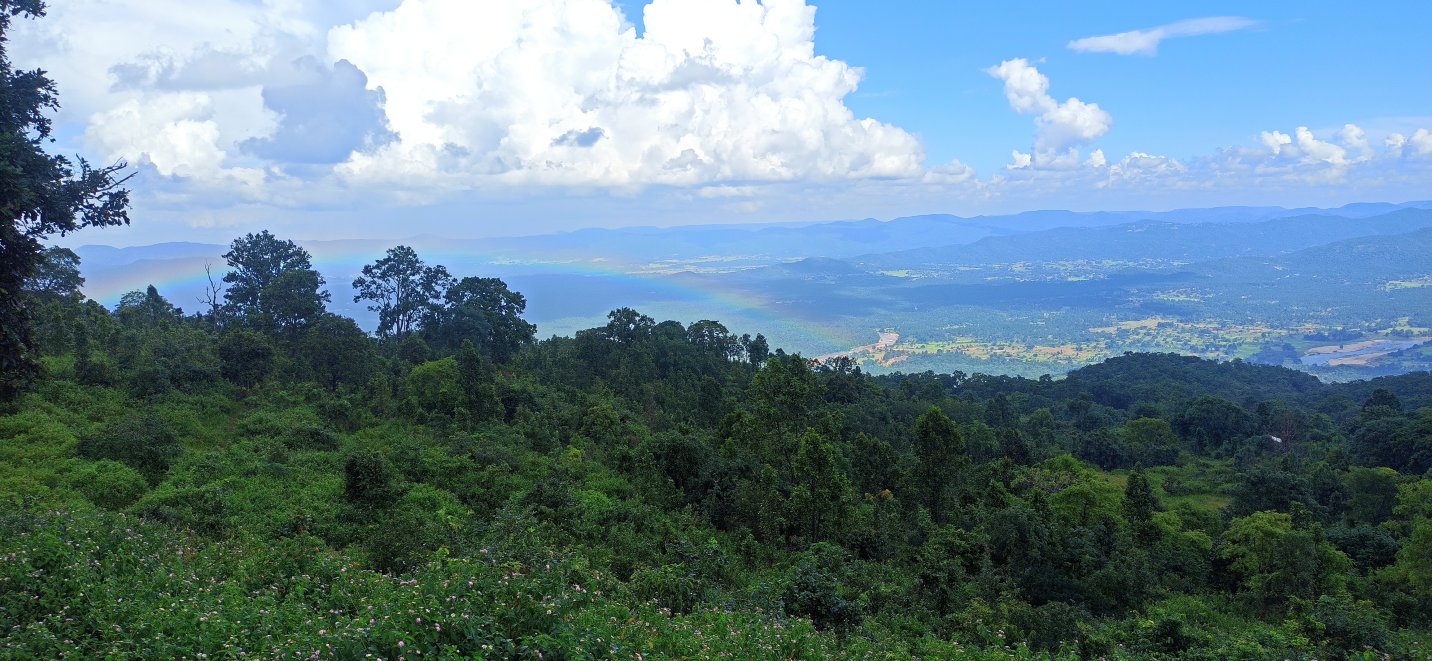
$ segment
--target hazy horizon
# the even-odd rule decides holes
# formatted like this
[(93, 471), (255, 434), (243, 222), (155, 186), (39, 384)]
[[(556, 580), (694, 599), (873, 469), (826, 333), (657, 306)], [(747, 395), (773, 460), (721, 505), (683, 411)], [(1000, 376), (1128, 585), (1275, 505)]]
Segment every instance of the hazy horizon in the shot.
[[(872, 221), (617, 228), (503, 238), (465, 239), (429, 234), (401, 239), (353, 238), (306, 240), (281, 235), (309, 251), (333, 298), (329, 308), (373, 330), (375, 314), (353, 301), (352, 280), (396, 244), (411, 246), (426, 264), (445, 266), (453, 276), (499, 277), (527, 298), (527, 316), (542, 337), (565, 336), (604, 324), (608, 311), (628, 307), (685, 324), (716, 319), (737, 335), (764, 333), (775, 347), (814, 356), (853, 354), (868, 370), (929, 369), (1025, 374), (1058, 373), (1129, 350), (1177, 352), (1222, 359), (1244, 358), (1290, 366), (1340, 380), (1423, 368), (1432, 331), (1421, 310), (1432, 309), (1432, 202), (1360, 203), (1337, 208), (1220, 207), (1159, 212), (1040, 212), (970, 218), (935, 215)], [(153, 285), (172, 302), (189, 310), (203, 299), (209, 266), (217, 279), (226, 271), (224, 243), (165, 243), (123, 248), (90, 244), (78, 248), (85, 295), (112, 306), (127, 292)], [(1346, 356), (1322, 339), (1337, 337), (1366, 348)], [(876, 336), (893, 339), (875, 351)]]
[[(658, 231), (688, 229), (794, 228), (828, 224), (869, 222), (886, 223), (912, 218), (931, 217), (950, 217), (958, 220), (973, 221), (988, 218), (1006, 218), (1047, 213), (1092, 214), (1168, 214), (1216, 209), (1263, 209), (1315, 213), (1362, 205), (1424, 206), (1432, 204), (1429, 199), (1383, 200), (1359, 199), (1331, 207), (1300, 205), (1225, 205), (1206, 207), (1103, 209), (1032, 208), (1002, 213), (986, 213), (967, 215), (938, 211), (884, 217), (838, 218), (815, 218), (804, 220), (776, 220), (744, 221), (735, 215), (730, 222), (609, 225), (592, 225), (525, 233), (519, 228), (508, 233), (468, 234), (427, 231), (403, 235), (325, 236), (284, 235), (288, 239), (302, 243), (365, 241), (400, 243), (425, 239), (478, 240), (536, 238), (570, 234), (593, 230), (627, 231), (650, 230)], [(132, 235), (133, 225), (121, 228), (92, 229), (60, 237), (52, 237), (49, 243), (71, 249), (90, 246), (124, 248), (153, 246), (168, 243), (190, 243), (226, 245), (234, 238), (256, 231), (284, 232), (284, 226), (260, 225), (242, 228), (211, 228), (196, 236), (147, 241), (136, 239), (124, 240)], [(106, 242), (107, 236), (123, 240)]]

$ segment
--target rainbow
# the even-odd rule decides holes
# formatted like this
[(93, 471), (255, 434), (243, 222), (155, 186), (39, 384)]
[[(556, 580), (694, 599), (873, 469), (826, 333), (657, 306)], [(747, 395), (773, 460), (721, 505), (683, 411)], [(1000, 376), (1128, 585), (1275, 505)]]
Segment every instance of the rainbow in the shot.
[[(644, 300), (632, 300), (629, 306), (658, 318), (677, 318), (689, 323), (701, 319), (717, 319), (736, 333), (765, 334), (773, 346), (812, 355), (842, 350), (866, 341), (863, 337), (852, 337), (829, 324), (782, 312), (768, 297), (708, 278), (683, 277), (679, 274), (635, 271), (628, 265), (597, 259), (552, 260), (550, 256), (483, 253), (415, 242), (410, 243), (429, 264), (456, 264), (453, 275), (492, 274), (510, 282), (537, 275), (561, 275), (594, 278), (651, 292)], [(153, 285), (173, 303), (188, 311), (199, 310), (208, 281), (203, 268), (209, 263), (216, 281), (221, 278), (226, 266), (220, 255), (226, 248), (214, 245), (214, 254), (137, 261), (119, 266), (84, 268), (86, 295), (112, 308), (125, 293)], [(348, 284), (364, 265), (380, 257), (389, 244), (375, 241), (317, 241), (301, 243), (311, 252), (315, 266), (325, 276), (335, 299), (329, 308), (370, 323), (369, 314), (362, 307), (348, 302)], [(548, 325), (567, 332), (602, 324), (606, 313), (596, 317), (581, 315), (547, 320)]]

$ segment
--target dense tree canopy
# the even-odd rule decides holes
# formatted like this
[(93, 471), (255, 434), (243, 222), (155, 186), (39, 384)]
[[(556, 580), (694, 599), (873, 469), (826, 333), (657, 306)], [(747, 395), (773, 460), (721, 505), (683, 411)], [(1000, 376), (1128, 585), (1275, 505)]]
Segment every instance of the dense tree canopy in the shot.
[(454, 283), (442, 293), (443, 304), (431, 333), (437, 345), (451, 349), (460, 346), (463, 341), (471, 340), (479, 350), (496, 363), (509, 363), (521, 348), (531, 343), (535, 336), (536, 327), (522, 318), (526, 308), (526, 301), (522, 294), (510, 290), (504, 282), (497, 278), (465, 277)]
[(85, 281), (79, 270), (79, 257), (70, 249), (58, 247), (49, 247), (44, 250), (34, 271), (26, 282), (23, 291), (27, 294), (41, 300), (61, 299), (79, 295)]
[[(270, 654), (526, 656), (600, 658), (728, 655), (771, 658), (1343, 658), (1366, 654), (1415, 657), (1428, 644), (1432, 617), (1432, 485), (1425, 468), (1432, 381), (1419, 374), (1354, 384), (1311, 384), (1242, 365), (1133, 353), (1057, 380), (924, 373), (869, 376), (851, 360), (809, 361), (709, 320), (663, 321), (624, 307), (597, 328), (535, 342), (522, 295), (495, 278), (450, 279), (406, 337), (373, 338), (351, 319), (323, 310), (306, 253), (262, 233), (237, 240), (235, 257), (279, 256), (232, 282), (260, 294), (229, 324), (182, 312), (153, 287), (126, 295), (113, 311), (68, 292), (35, 308), (48, 370), (35, 393), (0, 411), (0, 498), (15, 514), (0, 515), (0, 611), (16, 624), (0, 633), (4, 648), (26, 657), (123, 655), (147, 631), (158, 654), (183, 657), (233, 644)], [(1161, 385), (1172, 376), (1197, 386), (1173, 396)]]
[(262, 330), (281, 330), (293, 334), (322, 313), (324, 304), (331, 300), (328, 292), (321, 290), (325, 281), (312, 266), (309, 253), (290, 240), (282, 240), (265, 230), (234, 239), (224, 257), (230, 269), (222, 278), (227, 285), (225, 295), (227, 316)]
[(353, 281), (354, 302), (369, 300), (369, 310), (378, 313), (378, 334), (383, 337), (402, 338), (437, 317), (445, 291), (451, 286), (451, 278), (444, 266), (427, 266), (411, 247), (397, 246), (388, 250), (385, 257), (363, 267), (361, 276)]
[(47, 259), (41, 240), (53, 235), (64, 235), (84, 227), (128, 224), (128, 191), (122, 188), (124, 163), (95, 168), (82, 159), (73, 160), (45, 152), (43, 145), (50, 140), (51, 124), (47, 115), (59, 108), (57, 86), (41, 70), (14, 70), (8, 52), (9, 31), (14, 20), (39, 18), (45, 14), (45, 4), (39, 0), (18, 0), (0, 5), (0, 201), (0, 312), (0, 402), (12, 399), (27, 386), (38, 372), (31, 329), (32, 303), (23, 291)]

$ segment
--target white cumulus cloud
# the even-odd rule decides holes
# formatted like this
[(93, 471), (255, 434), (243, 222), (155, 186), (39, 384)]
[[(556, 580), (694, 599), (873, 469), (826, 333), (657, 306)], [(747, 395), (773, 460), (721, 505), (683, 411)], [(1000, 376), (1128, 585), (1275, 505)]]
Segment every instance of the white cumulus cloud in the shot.
[(1356, 153), (1355, 160), (1359, 162), (1368, 160), (1373, 157), (1374, 151), (1369, 141), (1365, 130), (1355, 124), (1347, 123), (1337, 134), (1345, 147)]
[(1421, 156), (1432, 155), (1432, 132), (1425, 128), (1420, 128), (1408, 139), (1407, 143), (1414, 151), (1416, 155)]
[(1297, 145), (1308, 160), (1321, 161), (1334, 166), (1342, 166), (1347, 165), (1346, 150), (1335, 144), (1317, 139), (1307, 127), (1300, 126), (1295, 129)]
[(1152, 174), (1157, 175), (1186, 172), (1187, 168), (1176, 160), (1168, 157), (1138, 152), (1132, 152), (1110, 169), (1126, 176), (1147, 175)]
[(287, 0), (215, 0), (198, 3), (175, 0), (74, 0), (51, 5), (45, 19), (16, 22), (15, 43), (27, 65), (44, 67), (59, 84), (64, 105), (56, 120), (71, 128), (91, 156), (152, 166), (151, 173), (188, 182), (205, 198), (220, 190), (242, 196), (268, 198), (276, 171), (246, 153), (241, 144), (274, 136), (285, 115), (266, 104), (266, 88), (292, 77), (293, 60), (318, 53), (323, 32), (312, 19), (320, 9)]
[(1383, 142), (1389, 153), (1399, 158), (1409, 156), (1418, 157), (1432, 155), (1432, 132), (1425, 128), (1420, 128), (1413, 132), (1410, 137), (1402, 133), (1390, 133)]
[(942, 165), (933, 167), (926, 172), (921, 180), (924, 183), (942, 185), (960, 184), (972, 181), (975, 176), (975, 169), (957, 160)]
[[(1314, 130), (1306, 126), (1297, 126), (1290, 134), (1277, 130), (1263, 131), (1258, 136), (1265, 149), (1232, 147), (1219, 150), (1213, 155), (1195, 158), (1184, 180), (1189, 183), (1202, 180), (1204, 186), (1225, 188), (1255, 186), (1289, 189), (1308, 185), (1374, 191), (1425, 179), (1429, 173), (1410, 137), (1397, 132), (1379, 132), (1376, 136), (1382, 148), (1376, 148), (1368, 130), (1357, 124), (1347, 123), (1339, 129)], [(1428, 153), (1432, 155), (1432, 133), (1418, 129), (1424, 137)]]
[(20, 66), (42, 66), (60, 80), (65, 104), (59, 118), (94, 156), (146, 164), (159, 176), (189, 183), (205, 195), (238, 181), (250, 183), (234, 193), (264, 201), (341, 199), (358, 190), (424, 200), (468, 189), (526, 190), (533, 186), (607, 187), (620, 194), (649, 185), (697, 186), (722, 182), (835, 181), (869, 178), (918, 178), (924, 175), (924, 152), (916, 137), (896, 126), (855, 116), (843, 102), (861, 81), (861, 69), (814, 53), (815, 8), (800, 0), (655, 0), (644, 7), (645, 32), (639, 35), (613, 0), (355, 0), (327, 4), (306, 0), (216, 0), (198, 4), (181, 0), (74, 0), (53, 5), (43, 21), (18, 21), (13, 42)]
[[(583, 225), (659, 221), (726, 221), (748, 212), (764, 220), (895, 215), (991, 204), (1017, 207), (1179, 205), (1424, 198), (1432, 173), (1432, 137), (1426, 117), (1359, 119), (1359, 124), (1273, 129), (1206, 155), (1155, 156), (1166, 148), (1155, 141), (1122, 158), (1094, 145), (1112, 126), (1112, 117), (1097, 104), (1051, 94), (1051, 81), (1031, 61), (1013, 58), (985, 71), (1001, 81), (1010, 108), (1033, 119), (1033, 136), (1002, 169), (982, 178), (958, 159), (926, 164), (919, 140), (900, 127), (857, 116), (845, 105), (863, 75), (851, 64), (815, 54), (815, 8), (800, 0), (515, 0), (206, 0), (70, 0), (52, 3), (44, 20), (15, 22), (7, 52), (19, 68), (45, 68), (58, 81), (63, 106), (56, 115), (57, 153), (81, 152), (96, 161), (129, 160), (144, 174), (133, 181), (138, 215), (171, 223), (253, 228), (266, 223), (361, 224), (387, 234), (395, 211), (437, 233), (494, 199), (512, 219), (474, 230), (510, 233)], [(1075, 42), (1084, 50), (1153, 54), (1164, 38), (1251, 27), (1235, 21), (1199, 20)], [(642, 33), (629, 23), (623, 10), (644, 12)]]
[[(1327, 137), (1322, 137), (1306, 126), (1297, 126), (1291, 135), (1275, 130), (1260, 132), (1259, 139), (1268, 149), (1269, 167), (1276, 163), (1290, 164), (1295, 163), (1304, 166), (1299, 177), (1321, 179), (1339, 179), (1352, 165), (1370, 162), (1379, 156), (1365, 130), (1356, 124), (1347, 123), (1339, 130), (1322, 132)], [(1382, 141), (1388, 155), (1400, 155), (1408, 139), (1398, 133), (1390, 133)], [(1323, 168), (1316, 173), (1307, 168)], [(1249, 159), (1240, 157), (1241, 162)]]
[(1008, 169), (1021, 169), (1028, 168), (1032, 162), (1032, 155), (1015, 149), (1011, 153), (1012, 162), (1005, 167)]
[(93, 117), (90, 126), (92, 137), (108, 159), (148, 160), (161, 175), (192, 175), (213, 171), (221, 167), (226, 154), (218, 145), (219, 126), (212, 118), (212, 104), (207, 94), (179, 93), (156, 99), (133, 99)]
[(1070, 49), (1081, 52), (1097, 52), (1151, 56), (1156, 54), (1160, 42), (1169, 38), (1221, 33), (1243, 30), (1258, 26), (1260, 22), (1248, 18), (1232, 16), (1219, 16), (1184, 20), (1151, 28), (1077, 39), (1067, 43)]
[(1277, 130), (1271, 131), (1263, 131), (1260, 135), (1260, 141), (1270, 149), (1273, 155), (1278, 155), (1282, 152), (1283, 148), (1292, 144), (1292, 137)]
[(1078, 164), (1078, 153), (1074, 146), (1087, 143), (1107, 133), (1113, 122), (1112, 116), (1094, 103), (1086, 103), (1074, 96), (1060, 103), (1048, 93), (1050, 80), (1026, 59), (1018, 58), (1004, 61), (985, 70), (988, 74), (1003, 81), (1006, 98), (1017, 113), (1037, 115), (1034, 148), (1028, 160), (1022, 164), (1017, 154), (1014, 167), (1032, 166), (1057, 168)]
[(762, 3), (721, 0), (656, 0), (644, 8), (645, 33), (639, 36), (609, 0), (407, 0), (398, 7), (329, 32), (328, 59), (350, 61), (368, 76), (369, 87), (385, 90), (388, 125), (398, 138), (380, 149), (356, 154), (338, 170), (356, 182), (376, 181), (407, 186), (479, 187), (487, 183), (618, 186), (687, 185), (726, 180), (767, 181), (915, 176), (922, 172), (923, 152), (917, 140), (902, 129), (870, 119), (856, 118), (842, 100), (856, 89), (862, 73), (845, 63), (814, 54), (814, 8), (799, 0), (766, 0)]

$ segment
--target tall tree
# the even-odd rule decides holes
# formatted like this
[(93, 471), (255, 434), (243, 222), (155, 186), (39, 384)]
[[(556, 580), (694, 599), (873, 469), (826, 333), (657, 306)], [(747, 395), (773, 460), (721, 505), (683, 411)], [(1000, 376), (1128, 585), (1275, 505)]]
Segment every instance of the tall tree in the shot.
[(1230, 401), (1211, 395), (1201, 395), (1193, 400), (1186, 408), (1175, 417), (1173, 426), (1184, 438), (1192, 443), (1194, 451), (1211, 452), (1221, 450), (1232, 441), (1246, 437), (1257, 432), (1257, 421), (1243, 409)]
[(649, 337), (656, 322), (650, 317), (628, 307), (624, 307), (609, 312), (608, 316), (609, 322), (603, 329), (606, 337), (624, 345), (630, 345)]
[(1016, 428), (1009, 427), (1000, 429), (999, 434), (1000, 452), (1016, 464), (1029, 464), (1031, 460), (1031, 453), (1022, 433)]
[(28, 299), (24, 303), (30, 311), (31, 349), (40, 353), (61, 353), (75, 345), (71, 341), (77, 337), (73, 329), (77, 303), (84, 300), (80, 289), (85, 282), (79, 271), (79, 257), (71, 250), (58, 247), (49, 247), (44, 250), (33, 274), (25, 281), (22, 296)]
[(368, 309), (379, 314), (378, 334), (383, 337), (403, 338), (421, 326), (425, 318), (429, 318), (438, 312), (443, 294), (452, 284), (452, 279), (443, 265), (428, 267), (411, 247), (399, 245), (388, 250), (385, 257), (363, 267), (361, 276), (354, 280), (352, 285), (356, 292), (354, 302), (366, 300), (371, 302)]
[(125, 294), (116, 308), (115, 314), (122, 323), (131, 326), (153, 327), (177, 321), (182, 318), (182, 310), (172, 305), (168, 300), (161, 296), (153, 285), (149, 285), (144, 292), (136, 290)]
[(50, 300), (68, 299), (77, 295), (85, 280), (79, 273), (79, 257), (70, 249), (58, 247), (49, 247), (44, 250), (34, 271), (23, 287), (25, 292), (38, 298)]
[(505, 363), (511, 360), (522, 347), (533, 341), (537, 327), (521, 318), (527, 304), (523, 295), (509, 289), (505, 282), (497, 278), (465, 277), (447, 289), (443, 296), (445, 305), (440, 316), (440, 323), (433, 334), (439, 343), (451, 347), (459, 346), (467, 340), (472, 340), (476, 348), (494, 362)]
[(323, 284), (323, 279), (314, 269), (285, 271), (272, 281), (262, 292), (261, 299), (266, 315), (275, 330), (286, 332), (291, 337), (320, 317), (325, 312), (324, 303), (330, 299), (327, 291), (319, 291)]
[(1336, 591), (1345, 580), (1350, 563), (1345, 555), (1322, 540), (1319, 528), (1309, 529), (1297, 527), (1289, 514), (1261, 511), (1245, 517), (1233, 519), (1221, 541), (1219, 556), (1228, 563), (1229, 570), (1237, 577), (1246, 597), (1262, 611), (1285, 605), (1291, 598), (1316, 599), (1318, 595)]
[(1383, 407), (1393, 412), (1398, 412), (1402, 410), (1402, 404), (1395, 394), (1384, 388), (1377, 388), (1363, 405), (1362, 409), (1365, 413), (1379, 407)]
[(692, 324), (687, 330), (687, 340), (694, 345), (703, 349), (727, 358), (732, 357), (738, 345), (725, 326), (719, 322), (711, 320), (701, 320)]
[(325, 281), (312, 267), (310, 254), (290, 240), (282, 240), (264, 230), (256, 234), (250, 233), (233, 241), (224, 256), (231, 270), (222, 278), (228, 286), (224, 294), (229, 315), (246, 319), (250, 325), (270, 331), (283, 329), (293, 331), (315, 318), (330, 299), (328, 292), (320, 290)]
[(494, 418), (500, 405), (497, 397), (490, 363), (481, 355), (472, 340), (464, 340), (457, 355), (458, 377), (464, 400), (464, 406), (471, 420), (482, 421)]
[(1168, 422), (1157, 418), (1137, 418), (1126, 422), (1120, 433), (1120, 438), (1125, 451), (1132, 455), (1138, 462), (1148, 465), (1169, 465), (1177, 461), (1181, 447), (1179, 439)]
[(916, 477), (924, 496), (924, 502), (937, 522), (944, 522), (949, 519), (947, 509), (952, 500), (952, 491), (961, 478), (966, 461), (964, 439), (954, 422), (938, 407), (932, 406), (915, 421), (915, 453), (919, 462)]
[(769, 343), (763, 334), (758, 333), (755, 338), (747, 340), (747, 336), (743, 336), (743, 342), (746, 352), (748, 362), (757, 367), (762, 366), (770, 355)]
[(1153, 524), (1153, 514), (1160, 508), (1158, 500), (1145, 474), (1141, 465), (1136, 465), (1130, 473), (1127, 480), (1123, 500), (1123, 509), (1125, 517), (1139, 542), (1147, 543), (1155, 540), (1157, 529)]
[(128, 191), (121, 187), (127, 177), (117, 178), (125, 164), (94, 168), (82, 159), (71, 160), (46, 153), (41, 145), (51, 140), (51, 122), (46, 114), (59, 108), (57, 87), (41, 70), (15, 71), (8, 57), (8, 36), (13, 18), (41, 18), (46, 12), (42, 0), (11, 0), (0, 4), (0, 402), (13, 399), (28, 386), (39, 370), (32, 346), (32, 314), (22, 290), (43, 259), (42, 240), (53, 234), (64, 235), (84, 227), (128, 224)]
[(808, 429), (801, 435), (793, 465), (794, 483), (791, 495), (791, 510), (796, 517), (807, 540), (813, 542), (829, 539), (834, 531), (840, 529), (847, 510), (850, 486), (848, 477), (841, 468), (833, 444), (817, 432)]

